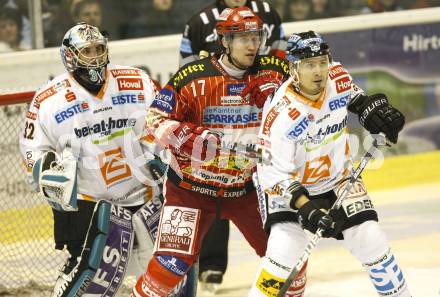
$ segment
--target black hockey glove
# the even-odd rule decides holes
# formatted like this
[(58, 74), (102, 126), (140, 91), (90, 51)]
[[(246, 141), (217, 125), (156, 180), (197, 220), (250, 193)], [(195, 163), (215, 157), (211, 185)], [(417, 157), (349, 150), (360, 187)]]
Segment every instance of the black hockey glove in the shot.
[(343, 226), (345, 222), (345, 217), (340, 211), (336, 210), (332, 210), (328, 213), (324, 210), (319, 208), (315, 201), (311, 200), (306, 202), (302, 207), (298, 209), (298, 215), (299, 221), (303, 228), (313, 233), (316, 233), (317, 229), (321, 228), (324, 230), (322, 234), (323, 237), (336, 237), (337, 234), (340, 233)]
[(389, 140), (393, 143), (397, 143), (398, 134), (403, 128), (405, 121), (404, 115), (398, 110), (389, 104), (387, 97), (383, 94), (377, 94), (370, 96), (360, 95), (354, 99), (348, 106), (348, 110), (358, 115), (361, 125), (372, 134), (384, 133)]

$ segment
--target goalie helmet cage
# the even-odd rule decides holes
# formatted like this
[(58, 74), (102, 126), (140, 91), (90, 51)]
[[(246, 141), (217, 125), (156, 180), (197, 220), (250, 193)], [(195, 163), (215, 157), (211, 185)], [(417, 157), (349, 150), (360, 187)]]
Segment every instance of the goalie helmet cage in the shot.
[(23, 92), (19, 93), (0, 94), (0, 148), (1, 152), (0, 167), (0, 251), (0, 296), (3, 291), (9, 292), (18, 289), (31, 287), (34, 289), (51, 287), (55, 281), (59, 270), (66, 258), (66, 253), (54, 250), (55, 245), (53, 239), (53, 218), (51, 209), (46, 202), (31, 191), (25, 180), (25, 166), (19, 152), (18, 142), (20, 130), (23, 125), (27, 108), (27, 104), (31, 102), (34, 92)]

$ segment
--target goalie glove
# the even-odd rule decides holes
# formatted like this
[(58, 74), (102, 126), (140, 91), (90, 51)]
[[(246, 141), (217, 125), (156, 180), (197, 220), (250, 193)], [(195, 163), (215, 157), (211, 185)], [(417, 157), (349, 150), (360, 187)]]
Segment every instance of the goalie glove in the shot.
[(60, 211), (77, 211), (77, 189), (76, 185), (77, 163), (76, 159), (72, 153), (71, 150), (66, 148), (63, 152), (61, 156), (52, 151), (46, 152), (36, 163), (33, 170), (33, 174), (34, 180), (38, 182), (38, 187), (39, 191), (38, 196), (46, 199), (53, 209)]

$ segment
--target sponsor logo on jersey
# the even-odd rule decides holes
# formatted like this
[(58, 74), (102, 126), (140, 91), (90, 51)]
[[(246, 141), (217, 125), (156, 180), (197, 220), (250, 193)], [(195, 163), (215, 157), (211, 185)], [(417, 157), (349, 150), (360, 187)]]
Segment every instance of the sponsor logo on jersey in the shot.
[(143, 103), (145, 101), (145, 97), (144, 93), (140, 92), (142, 93), (139, 93), (137, 98), (139, 103)]
[(301, 135), (307, 128), (309, 124), (309, 121), (307, 117), (305, 115), (299, 122), (299, 123), (295, 125), (295, 126), (288, 134), (288, 138), (295, 139)]
[(75, 100), (76, 99), (76, 95), (72, 92), (69, 90), (68, 90), (65, 95), (65, 98), (67, 102), (71, 102)]
[(240, 83), (238, 84), (227, 84), (227, 95), (240, 95), (240, 94), (245, 87), (245, 83)]
[(118, 85), (118, 89), (121, 91), (132, 90), (143, 90), (143, 83), (141, 78), (118, 78), (117, 81)]
[(283, 60), (277, 57), (273, 56), (262, 56), (264, 57), (260, 57), (260, 63), (262, 66), (273, 65), (280, 66), (283, 70), (284, 73), (289, 73), (289, 67), (287, 63)]
[(336, 87), (336, 89), (337, 93), (341, 93), (347, 91), (351, 89), (351, 79), (347, 76), (345, 76), (335, 81)]
[(181, 276), (185, 275), (185, 274), (189, 267), (185, 262), (173, 256), (167, 255), (159, 255), (157, 256), (156, 257), (157, 261), (165, 268), (171, 272), (177, 275)]
[(313, 138), (320, 137), (322, 137), (322, 139), (325, 138), (321, 136), (327, 136), (327, 135), (336, 133), (340, 131), (346, 127), (347, 126), (347, 122), (348, 116), (345, 116), (343, 120), (339, 123), (338, 123), (331, 125), (327, 125), (326, 128), (320, 128), (317, 134), (318, 135)]
[(137, 119), (131, 118), (114, 119), (111, 117), (106, 120), (102, 120), (98, 123), (91, 126), (86, 126), (79, 128), (74, 128), (75, 135), (79, 138), (85, 137), (89, 135), (95, 134), (99, 134), (103, 136), (109, 135), (113, 129), (120, 129), (135, 126), (136, 120)]
[(175, 97), (173, 92), (165, 87), (156, 96), (151, 106), (159, 109), (167, 113), (172, 113), (176, 103)]
[(337, 109), (345, 107), (348, 103), (350, 99), (350, 95), (345, 95), (347, 96), (340, 97), (333, 100), (329, 102), (329, 107), (331, 111), (337, 110)]
[(87, 102), (80, 102), (82, 103), (77, 103), (68, 107), (64, 109), (63, 109), (55, 114), (54, 117), (57, 123), (59, 124), (72, 117), (79, 113), (81, 113), (89, 110), (89, 106)]
[(100, 108), (93, 111), (93, 114), (97, 114), (98, 113), (107, 111), (112, 110), (112, 106), (105, 106), (107, 107)]
[(54, 95), (58, 92), (68, 87), (70, 87), (70, 82), (66, 79), (60, 82), (59, 82), (47, 89), (37, 95), (34, 102), (34, 107), (39, 108), (41, 103), (48, 98)]
[(286, 279), (279, 278), (273, 275), (263, 268), (260, 274), (256, 283), (257, 288), (265, 295), (268, 296), (276, 296), (279, 291), (284, 283)]
[[(284, 97), (278, 101), (269, 111), (265, 119), (265, 121), (263, 125), (263, 129), (262, 131), (264, 135), (269, 135), (271, 127), (274, 121), (281, 111), (285, 108), (290, 104), (290, 100), (286, 97)], [(294, 108), (295, 112), (296, 111), (298, 109)], [(290, 116), (290, 111), (289, 114)]]
[(110, 70), (111, 73), (114, 78), (116, 78), (120, 76), (141, 76), (142, 71), (138, 69), (113, 69), (115, 70)]
[(112, 99), (112, 103), (113, 105), (130, 104), (138, 103), (138, 96), (135, 94), (119, 94), (121, 95), (116, 95), (111, 97)]
[(156, 242), (156, 251), (168, 251), (181, 253), (191, 255), (193, 252), (195, 240), (195, 236), (198, 231), (198, 226), (200, 218), (200, 210), (185, 207), (165, 206), (162, 211), (162, 214), (160, 228)]
[(182, 79), (195, 72), (202, 71), (204, 71), (205, 67), (205, 65), (201, 63), (197, 64), (196, 64), (185, 66), (179, 70), (176, 74), (173, 79), (173, 86), (176, 87)]
[(237, 96), (221, 96), (220, 100), (222, 105), (238, 105), (243, 103), (243, 98), (241, 96), (235, 95)]
[(213, 106), (204, 108), (203, 124), (228, 124), (226, 125), (234, 124), (240, 124), (259, 123), (261, 120), (261, 113), (259, 109), (255, 106), (233, 106), (229, 107), (219, 106)]
[(345, 70), (343, 66), (342, 65), (338, 65), (331, 68), (330, 68), (329, 72), (329, 76), (332, 80), (343, 75), (349, 74), (345, 71)]
[(370, 199), (369, 198), (366, 198), (362, 199), (355, 199), (358, 201), (352, 201), (352, 199), (349, 200), (350, 203), (344, 203), (344, 207), (347, 217), (350, 217), (359, 213), (362, 212), (369, 210), (374, 209), (374, 207)]
[(27, 118), (31, 120), (36, 120), (37, 116), (37, 114), (29, 111), (28, 110), (26, 114), (26, 118)]

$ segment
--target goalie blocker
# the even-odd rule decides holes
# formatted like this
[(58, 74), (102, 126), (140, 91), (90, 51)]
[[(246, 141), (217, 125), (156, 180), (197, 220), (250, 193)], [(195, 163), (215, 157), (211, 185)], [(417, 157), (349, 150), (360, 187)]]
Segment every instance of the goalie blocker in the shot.
[[(54, 215), (59, 217), (55, 226), (55, 239), (57, 248), (62, 249), (65, 244), (72, 256), (66, 263), (59, 276), (50, 297), (90, 296), (104, 296), (108, 297), (115, 296), (126, 275), (133, 275), (137, 277), (144, 271), (153, 251), (162, 202), (159, 197), (155, 197), (141, 207), (122, 207), (103, 201), (97, 203), (85, 201), (78, 201), (79, 212), (61, 212), (54, 210)], [(186, 277), (176, 288), (175, 292), (169, 296), (178, 297), (191, 296), (195, 290), (192, 285), (188, 285)], [(81, 239), (81, 233), (86, 236)]]

